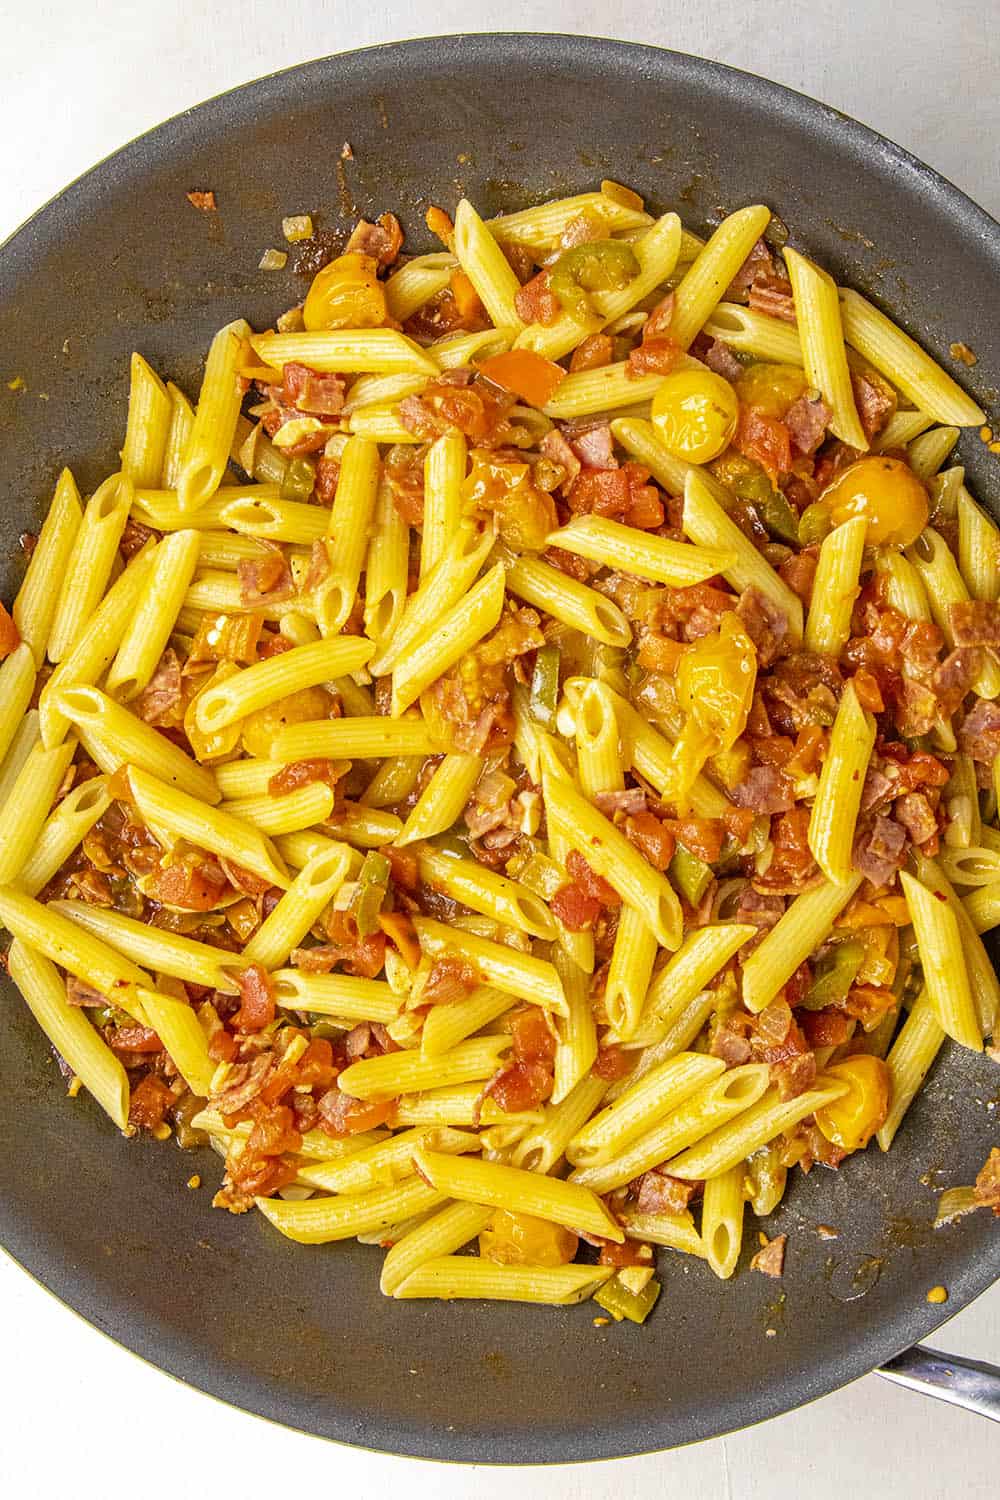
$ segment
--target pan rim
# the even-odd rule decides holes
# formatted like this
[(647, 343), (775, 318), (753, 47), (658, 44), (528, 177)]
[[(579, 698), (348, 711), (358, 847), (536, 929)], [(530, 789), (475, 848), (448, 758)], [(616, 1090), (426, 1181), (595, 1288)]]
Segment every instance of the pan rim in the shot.
[[(379, 69), (388, 55), (402, 56), (413, 70), (445, 66), (461, 55), (473, 61), (503, 53), (514, 61), (546, 60), (570, 73), (582, 63), (616, 55), (669, 77), (679, 71), (708, 80), (722, 93), (742, 92), (786, 127), (808, 134), (835, 124), (842, 133), (839, 150), (848, 158), (868, 152), (912, 178), (907, 191), (928, 195), (960, 221), (964, 232), (1000, 252), (1000, 224), (964, 192), (904, 148), (842, 112), (787, 87), (725, 64), (648, 44), (547, 32), (484, 32), (390, 42), (309, 60), (223, 91), (136, 136), (84, 172), (37, 209), (0, 246), (0, 296), (12, 289), (46, 245), (63, 236), (60, 218), (76, 197), (99, 191), (121, 169), (142, 173), (144, 156), (181, 139), (195, 116), (205, 120), (211, 112), (231, 113), (237, 100), (252, 93), (263, 99), (293, 78), (346, 67)], [(583, 1442), (575, 1433), (548, 1428), (487, 1439), (474, 1432), (452, 1436), (372, 1415), (362, 1435), (350, 1413), (343, 1413), (332, 1437), (309, 1426), (308, 1403), (292, 1395), (279, 1396), (259, 1378), (229, 1372), (193, 1350), (154, 1354), (151, 1347), (152, 1324), (142, 1324), (114, 1341), (169, 1374), (239, 1408), (305, 1432), (381, 1452), (456, 1462), (517, 1463), (583, 1462), (662, 1451), (671, 1421), (627, 1427), (607, 1421)], [(700, 1441), (747, 1425), (747, 1411), (754, 1423), (796, 1408), (853, 1380), (932, 1332), (996, 1279), (985, 1258), (970, 1261), (951, 1280), (949, 1301), (943, 1312), (928, 1305), (902, 1309), (833, 1364), (799, 1375), (796, 1400), (786, 1385), (754, 1393), (752, 1400), (728, 1397), (707, 1420), (689, 1420), (680, 1444)], [(104, 1333), (98, 1295), (51, 1244), (33, 1243), (30, 1222), (15, 1222), (0, 1205), (1, 1238), (12, 1260), (56, 1298)], [(565, 1453), (573, 1444), (586, 1451)]]

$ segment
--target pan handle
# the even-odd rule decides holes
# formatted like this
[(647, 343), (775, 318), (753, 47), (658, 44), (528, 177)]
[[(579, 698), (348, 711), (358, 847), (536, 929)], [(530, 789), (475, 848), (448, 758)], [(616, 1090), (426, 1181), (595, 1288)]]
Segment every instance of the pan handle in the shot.
[(875, 1373), (901, 1385), (1000, 1422), (1000, 1368), (981, 1362), (942, 1353), (921, 1345), (915, 1345), (878, 1368)]

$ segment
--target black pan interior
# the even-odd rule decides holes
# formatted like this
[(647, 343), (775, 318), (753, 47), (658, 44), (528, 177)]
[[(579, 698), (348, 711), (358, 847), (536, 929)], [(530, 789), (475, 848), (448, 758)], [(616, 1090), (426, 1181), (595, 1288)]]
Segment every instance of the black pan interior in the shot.
[[(842, 115), (758, 79), (670, 52), (561, 36), (479, 36), (410, 43), (326, 59), (261, 81), (183, 115), (111, 158), (40, 213), (0, 253), (0, 470), (4, 480), (2, 595), (15, 587), (17, 534), (37, 524), (62, 463), (89, 486), (113, 467), (124, 424), (128, 356), (133, 347), (194, 394), (209, 333), (239, 313), (262, 327), (303, 292), (293, 275), (258, 272), (260, 252), (280, 242), (280, 216), (310, 210), (331, 227), (394, 208), (420, 245), (427, 202), (452, 206), (462, 190), (489, 213), (619, 178), (700, 230), (740, 204), (763, 199), (789, 224), (796, 242), (845, 280), (868, 290), (947, 364), (949, 342), (963, 339), (980, 359), (963, 377), (988, 406), (999, 365), (1000, 227), (927, 168)], [(83, 1097), (70, 1105), (40, 1033), (6, 981), (0, 1042), (0, 1239), (26, 1268), (102, 1330), (189, 1383), (281, 1422), (352, 1443), (433, 1458), (519, 1463), (611, 1457), (693, 1441), (767, 1417), (829, 1391), (915, 1340), (985, 1288), (1000, 1270), (1000, 1242), (984, 1215), (933, 1233), (934, 1185), (968, 1182), (995, 1142), (1000, 1076), (992, 1063), (947, 1049), (887, 1158), (873, 1149), (834, 1174), (816, 1168), (766, 1227), (791, 1236), (783, 1282), (746, 1272), (722, 1285), (701, 1265), (664, 1253), (665, 1293), (648, 1326), (594, 1327), (591, 1310), (391, 1303), (377, 1293), (379, 1251), (353, 1245), (304, 1250), (282, 1241), (259, 1217), (229, 1218), (184, 1184), (196, 1164), (211, 1185), (219, 1167), (153, 1144), (124, 1143)], [(997, 509), (997, 464), (974, 433), (964, 434), (959, 452), (975, 492)], [(215, 189), (220, 213), (202, 216), (184, 198), (191, 189)], [(925, 1292), (939, 1282), (950, 1289), (946, 1307), (928, 1305)], [(817, 1223), (837, 1226), (838, 1240), (819, 1238)]]

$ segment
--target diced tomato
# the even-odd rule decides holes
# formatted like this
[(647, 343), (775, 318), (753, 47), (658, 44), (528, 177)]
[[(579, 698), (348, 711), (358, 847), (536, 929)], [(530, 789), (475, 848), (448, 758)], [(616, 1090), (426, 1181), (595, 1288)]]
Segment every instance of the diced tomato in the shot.
[(711, 818), (668, 819), (666, 826), (673, 834), (677, 842), (697, 858), (712, 865), (720, 858), (726, 830), (722, 820)]
[(473, 284), (464, 271), (457, 270), (452, 273), (449, 285), (461, 319), (464, 323), (469, 324), (482, 319), (485, 310)]
[(224, 1028), (220, 1028), (213, 1033), (208, 1042), (208, 1055), (215, 1062), (223, 1061), (228, 1062), (234, 1060), (238, 1050), (238, 1046), (235, 1036)]
[(805, 550), (786, 558), (779, 566), (778, 571), (783, 580), (805, 604), (810, 602), (818, 560), (817, 555)]
[(139, 1024), (130, 1026), (119, 1026), (109, 1033), (108, 1040), (110, 1046), (114, 1051), (141, 1053), (156, 1053), (163, 1050), (163, 1044), (154, 1030)]
[(384, 966), (386, 941), (385, 933), (381, 930), (362, 938), (358, 935), (352, 916), (346, 911), (333, 911), (327, 924), (327, 931), (331, 947), (339, 950), (339, 956), (333, 961), (342, 963), (346, 971), (356, 977), (372, 978), (376, 976)]
[(863, 668), (855, 673), (853, 680), (856, 694), (861, 707), (872, 713), (880, 713), (884, 711), (885, 705), (877, 677), (871, 672)]
[(464, 958), (447, 955), (434, 960), (421, 995), (421, 1003), (432, 1004), (450, 1003), (467, 998), (480, 984), (480, 975), (475, 965)]
[(421, 953), (420, 945), (413, 922), (407, 914), (402, 912), (379, 913), (378, 920), (380, 928), (389, 942), (394, 946), (409, 967), (414, 968), (419, 964)]
[[(627, 1238), (624, 1242), (602, 1241), (597, 1264), (604, 1266), (610, 1266), (616, 1269), (639, 1266), (648, 1266), (650, 1262), (648, 1248), (636, 1241)], [(645, 1255), (640, 1252), (644, 1249), (648, 1249)]]
[(592, 513), (610, 518), (623, 517), (631, 502), (631, 489), (628, 476), (624, 469), (584, 469), (577, 478), (569, 493), (568, 499), (571, 511), (578, 514)]
[(515, 295), (515, 307), (519, 317), (526, 323), (538, 323), (549, 325), (555, 322), (562, 312), (562, 306), (558, 298), (550, 289), (548, 270), (542, 270), (523, 285)]
[(755, 818), (755, 814), (751, 808), (732, 808), (725, 811), (721, 817), (726, 831), (736, 844), (741, 846), (746, 844), (752, 831)]
[(736, 431), (732, 440), (732, 446), (746, 457), (760, 464), (772, 481), (776, 481), (781, 474), (790, 471), (792, 462), (790, 431), (785, 423), (769, 416), (755, 408), (741, 403)]
[(497, 384), (513, 392), (530, 405), (541, 408), (548, 404), (566, 376), (566, 371), (552, 361), (528, 349), (512, 349), (486, 359), (479, 366), (480, 373)]
[(591, 895), (577, 882), (570, 882), (557, 890), (550, 899), (551, 911), (566, 929), (573, 932), (592, 929), (602, 911), (601, 902)]
[(624, 831), (629, 841), (656, 870), (665, 871), (673, 856), (675, 848), (675, 838), (669, 827), (652, 813), (645, 810), (625, 818)]
[(335, 789), (338, 782), (346, 772), (347, 766), (345, 762), (337, 762), (327, 759), (308, 759), (284, 765), (268, 782), (268, 793), (277, 796), (284, 795), (304, 786), (317, 782), (321, 782)]
[(0, 660), (4, 659), (12, 653), (21, 642), (20, 634), (12, 617), (4, 605), (0, 601)]
[(816, 1011), (800, 1011), (797, 1016), (810, 1048), (829, 1047), (838, 1046), (848, 1038), (850, 1019), (845, 1011), (831, 1007)]
[(643, 638), (638, 654), (638, 666), (673, 677), (678, 662), (687, 644), (650, 632)]
[(667, 336), (654, 336), (643, 340), (639, 346), (631, 351), (628, 357), (629, 376), (636, 377), (652, 373), (666, 374), (672, 370), (683, 352), (679, 345)]
[(613, 341), (609, 334), (598, 333), (585, 337), (574, 351), (570, 363), (570, 372), (575, 373), (585, 370), (605, 367), (613, 361)]
[(419, 886), (419, 866), (418, 857), (412, 848), (387, 845), (379, 851), (389, 860), (391, 877), (395, 885), (410, 893), (415, 892)]
[(514, 1060), (490, 1080), (485, 1092), (505, 1113), (517, 1113), (533, 1109), (550, 1096), (554, 1085), (551, 1069), (543, 1063)]
[(627, 1075), (633, 1066), (634, 1058), (624, 1049), (616, 1045), (609, 1045), (600, 1049), (591, 1070), (593, 1075), (611, 1083)]
[(551, 1066), (555, 1057), (556, 1040), (543, 1012), (539, 1007), (530, 1005), (519, 1008), (508, 1017), (506, 1024), (511, 1034), (514, 1057), (519, 1061), (530, 1062), (540, 1062)]
[(260, 1031), (275, 1018), (275, 998), (274, 987), (268, 972), (259, 964), (251, 964), (237, 973), (236, 980), (241, 995), (241, 1007), (234, 1020), (237, 1029), (246, 1032)]
[(579, 882), (587, 893), (593, 896), (605, 907), (615, 910), (621, 906), (621, 898), (614, 889), (605, 879), (594, 872), (584, 857), (576, 850), (571, 850), (566, 860), (566, 871), (572, 880)]
[(336, 1088), (330, 1088), (318, 1101), (319, 1116), (318, 1127), (326, 1133), (337, 1138), (349, 1136), (375, 1128), (387, 1122), (392, 1115), (395, 1105), (395, 1100), (362, 1100), (356, 1099)]
[(129, 1124), (135, 1127), (151, 1130), (163, 1123), (166, 1112), (173, 1100), (173, 1096), (170, 1089), (162, 1079), (153, 1074), (147, 1074), (132, 1091), (129, 1108)]

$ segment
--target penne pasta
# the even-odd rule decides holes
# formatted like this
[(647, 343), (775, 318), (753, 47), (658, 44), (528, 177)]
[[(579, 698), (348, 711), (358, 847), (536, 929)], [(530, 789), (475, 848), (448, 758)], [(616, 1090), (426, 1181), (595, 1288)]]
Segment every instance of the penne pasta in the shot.
[[(218, 523), (246, 537), (265, 539), (271, 542), (291, 543), (304, 547), (309, 546), (327, 536), (331, 520), (331, 511), (325, 507), (267, 495), (235, 492), (233, 499), (224, 499), (218, 510)], [(192, 519), (196, 523), (203, 512), (194, 512)]]
[(830, 275), (798, 252), (786, 246), (784, 258), (793, 293), (796, 317), (805, 371), (810, 387), (818, 390), (829, 404), (832, 414), (829, 426), (836, 436), (856, 449), (867, 450), (868, 441), (855, 405), (843, 333), (837, 286)]
[(36, 677), (35, 665), (31, 647), (25, 640), (13, 650), (0, 665), (0, 765), (4, 764), (22, 724), (35, 689)]
[(723, 969), (740, 947), (755, 935), (756, 929), (747, 924), (707, 925), (692, 932), (658, 975), (647, 992), (645, 1005), (640, 1015), (638, 1025), (630, 1041), (632, 1045), (653, 1046), (662, 1042), (677, 1018)]
[(136, 920), (112, 909), (99, 907), (78, 900), (56, 900), (48, 904), (47, 909), (58, 913), (143, 967), (186, 982), (233, 994), (238, 990), (233, 973), (245, 966), (241, 957), (169, 930)]
[(256, 1205), (265, 1218), (285, 1237), (302, 1244), (319, 1244), (346, 1239), (383, 1229), (417, 1214), (439, 1207), (445, 1200), (443, 1195), (426, 1186), (419, 1177), (410, 1177), (399, 1183), (374, 1188), (369, 1191), (297, 1202), (258, 1198)]
[(182, 512), (195, 512), (217, 492), (225, 472), (233, 444), (242, 396), (238, 375), (241, 344), (252, 332), (244, 319), (237, 319), (220, 330), (212, 341), (193, 422), (177, 481), (177, 504)]
[(451, 1198), (529, 1214), (619, 1243), (623, 1242), (624, 1234), (602, 1201), (588, 1189), (574, 1183), (498, 1163), (447, 1155), (419, 1146), (414, 1154), (417, 1168), (424, 1180)]
[(526, 887), (471, 860), (458, 859), (425, 845), (418, 852), (418, 868), (423, 883), (476, 911), (530, 935), (550, 941), (556, 937), (555, 920), (542, 900)]
[(316, 757), (332, 759), (381, 759), (388, 755), (426, 756), (438, 753), (442, 747), (436, 744), (429, 725), (417, 718), (388, 719), (378, 716), (368, 716), (291, 724), (278, 731), (271, 743), (271, 757), (283, 761), (293, 761)]
[(933, 359), (887, 317), (857, 292), (840, 287), (839, 294), (842, 324), (847, 342), (897, 387), (910, 402), (937, 422), (961, 426), (979, 426), (985, 419), (983, 411)]
[(589, 216), (599, 220), (609, 235), (635, 229), (645, 229), (652, 221), (650, 215), (639, 208), (620, 202), (603, 192), (594, 191), (553, 200), (521, 210), (501, 215), (486, 222), (487, 230), (503, 243), (520, 244), (539, 251), (553, 250), (559, 248), (563, 232), (580, 216)]
[(365, 595), (364, 616), (365, 634), (375, 643), (376, 651), (381, 650), (391, 637), (400, 622), (407, 598), (410, 528), (396, 507), (391, 487), (384, 480), (379, 483), (365, 569)]
[(616, 1037), (622, 1042), (628, 1042), (636, 1033), (649, 990), (658, 946), (656, 938), (642, 914), (633, 908), (627, 907), (621, 911), (606, 981), (604, 1003), (608, 1021)]
[(298, 873), (242, 950), (245, 963), (255, 963), (270, 971), (285, 963), (326, 909), (345, 880), (351, 864), (352, 850), (340, 844), (332, 851), (323, 851), (312, 858)]
[(646, 533), (600, 516), (589, 515), (574, 518), (564, 527), (550, 534), (547, 540), (548, 544), (610, 567), (658, 582), (680, 587), (690, 586), (736, 566), (736, 554), (732, 548), (711, 546), (693, 546)]
[(765, 206), (756, 205), (735, 211), (725, 218), (696, 257), (676, 289), (674, 309), (670, 324), (670, 338), (683, 349), (687, 349), (723, 297), (730, 284), (770, 220), (770, 212)]
[(159, 988), (155, 990), (140, 989), (138, 995), (149, 1023), (156, 1033), (183, 1080), (196, 1096), (205, 1097), (210, 1093), (216, 1065), (209, 1056), (207, 1039), (196, 1013), (187, 999), (183, 987), (177, 980), (161, 979)]
[(957, 505), (958, 529), (958, 556), (961, 573), (971, 596), (982, 600), (996, 600), (1000, 595), (1000, 532), (993, 522), (974, 501), (962, 484), (959, 490)]
[(754, 1104), (735, 1118), (720, 1126), (666, 1165), (669, 1174), (689, 1180), (714, 1178), (742, 1162), (752, 1153), (806, 1117), (843, 1096), (848, 1090), (848, 1084), (832, 1077), (825, 1078), (821, 1075), (813, 1088), (788, 1101), (782, 1101), (776, 1088), (770, 1089)]
[(575, 630), (579, 630), (586, 636), (612, 646), (627, 646), (632, 638), (631, 627), (619, 607), (601, 593), (536, 557), (523, 555), (517, 558), (504, 559), (507, 590)]
[(558, 974), (551, 963), (515, 949), (426, 917), (413, 917), (422, 950), (432, 958), (454, 954), (467, 959), (479, 970), (484, 982), (523, 1001), (535, 1004), (560, 1016), (567, 1015), (566, 1001)]
[(909, 443), (907, 451), (907, 461), (919, 478), (929, 482), (938, 473), (960, 437), (960, 428), (953, 426), (940, 426), (924, 432), (916, 437)]
[(271, 884), (284, 889), (290, 884), (289, 878), (272, 846), (260, 831), (223, 808), (209, 806), (133, 766), (128, 768), (128, 781), (138, 814), (147, 825), (171, 840), (184, 839), (256, 873)]
[[(951, 623), (950, 607), (969, 600), (969, 593), (954, 556), (939, 532), (928, 526), (915, 543), (906, 550), (906, 557), (917, 571), (925, 587), (934, 620), (943, 633), (950, 649), (955, 645)], [(1000, 665), (988, 654), (971, 689), (981, 697), (992, 698), (1000, 696)]]
[(938, 1020), (935, 1008), (926, 990), (922, 990), (900, 1030), (886, 1059), (892, 1082), (889, 1110), (885, 1120), (875, 1134), (881, 1151), (888, 1150), (910, 1104), (921, 1086), (947, 1035)]
[(402, 1284), (423, 1265), (440, 1257), (449, 1257), (478, 1235), (487, 1225), (494, 1211), (480, 1205), (455, 1202), (442, 1207), (394, 1242), (383, 1262), (379, 1286), (384, 1295), (393, 1296)]
[(18, 887), (31, 896), (37, 896), (75, 851), (84, 837), (108, 808), (111, 800), (107, 776), (92, 777), (73, 788), (51, 812), (17, 878)]
[(730, 1278), (736, 1269), (742, 1244), (745, 1195), (744, 1190), (745, 1168), (742, 1161), (705, 1182), (702, 1212), (701, 1237), (708, 1263), (715, 1275), (722, 1279)]
[(124, 474), (117, 474), (105, 481), (86, 504), (63, 575), (48, 636), (47, 653), (51, 661), (59, 663), (76, 644), (101, 602), (110, 580), (120, 541), (133, 501), (132, 483)]
[[(370, 437), (354, 436), (348, 440), (341, 456), (341, 467), (327, 531), (326, 548), (329, 571), (313, 591), (313, 604), (316, 620), (324, 637), (333, 637), (340, 631), (353, 608), (366, 555), (378, 489), (380, 464), (376, 443)], [(339, 668), (338, 675), (353, 668)]]
[(591, 1119), (568, 1143), (567, 1156), (575, 1167), (603, 1167), (613, 1161), (629, 1146), (667, 1117), (682, 1103), (725, 1072), (725, 1063), (720, 1059), (692, 1053), (682, 1053), (656, 1066), (636, 1083), (630, 1083), (623, 1094)]
[(480, 985), (464, 998), (434, 1004), (426, 1015), (421, 1033), (421, 1051), (423, 1056), (430, 1058), (443, 1055), (473, 1034), (489, 1026), (511, 1009), (515, 1002), (512, 996), (491, 986)]
[(50, 506), (34, 547), (22, 582), (12, 606), (12, 616), (21, 640), (31, 648), (36, 667), (41, 667), (45, 659), (59, 598), (58, 580), (66, 576), (73, 554), (83, 514), (79, 492), (72, 474), (68, 468), (62, 471)]
[(841, 696), (809, 821), (808, 842), (815, 859), (828, 880), (837, 884), (846, 884), (853, 876), (852, 853), (856, 826), (867, 769), (875, 742), (876, 728), (874, 717), (860, 706), (853, 681), (846, 684)]
[(358, 670), (371, 657), (373, 646), (361, 637), (342, 636), (293, 648), (267, 660), (258, 662), (226, 680), (208, 688), (198, 697), (195, 720), (204, 734), (212, 734), (296, 692), (328, 681), (344, 673)]
[(486, 1259), (451, 1255), (442, 1255), (425, 1261), (396, 1287), (392, 1295), (398, 1299), (431, 1298), (446, 1300), (468, 1298), (566, 1306), (581, 1302), (592, 1296), (613, 1274), (611, 1267), (575, 1265), (548, 1267), (521, 1265), (502, 1265)]
[(145, 1014), (138, 999), (137, 987), (153, 988), (151, 978), (130, 960), (66, 917), (15, 888), (9, 886), (0, 888), (0, 922), (27, 947), (34, 949), (105, 996), (144, 1025)]
[(781, 918), (743, 965), (743, 994), (745, 1007), (755, 1013), (761, 1011), (775, 996), (801, 963), (827, 936), (833, 923), (860, 885), (862, 876), (853, 871), (843, 883), (827, 882), (796, 897)]
[(707, 337), (720, 340), (733, 350), (761, 361), (802, 366), (805, 360), (797, 326), (738, 303), (723, 301), (716, 306), (702, 328)]
[[(295, 968), (277, 970), (273, 976), (277, 1004), (288, 1009), (338, 1017), (351, 1022), (369, 1019), (387, 1024), (396, 1019), (401, 1007), (401, 998), (394, 994), (387, 982), (341, 974), (312, 973)], [(320, 855), (315, 858), (320, 861), (328, 856)]]
[(154, 485), (170, 490), (176, 490), (194, 423), (194, 409), (184, 394), (171, 381), (165, 386), (171, 403), (170, 415), (160, 474), (151, 483), (150, 488)]
[(484, 763), (481, 757), (461, 752), (444, 756), (414, 806), (395, 841), (400, 846), (431, 838), (450, 828), (462, 814), (483, 771)]
[(424, 468), (424, 509), (420, 555), (420, 579), (424, 580), (445, 554), (462, 518), (462, 488), (467, 468), (467, 443), (462, 433), (453, 430), (443, 434), (428, 447)]
[(804, 643), (806, 650), (838, 657), (850, 637), (852, 611), (860, 589), (859, 579), (868, 523), (864, 516), (857, 516), (841, 524), (828, 534), (821, 544), (805, 630)]
[(738, 591), (754, 587), (785, 615), (793, 640), (802, 638), (802, 605), (798, 598), (770, 566), (753, 544), (726, 514), (699, 473), (691, 471), (685, 481), (683, 527), (687, 536), (701, 548), (715, 549), (735, 555), (735, 561), (720, 569), (730, 584)]
[(371, 372), (380, 374), (417, 373), (433, 376), (437, 373), (437, 366), (416, 343), (402, 334), (387, 328), (304, 333), (275, 333), (254, 336), (251, 340), (252, 347), (264, 365), (281, 371), (288, 362), (304, 364), (315, 371), (346, 374)]
[(201, 766), (170, 740), (96, 688), (86, 685), (61, 688), (54, 695), (53, 706), (78, 732), (92, 758), (104, 773), (112, 774), (122, 765), (131, 764), (201, 800), (214, 804), (220, 800), (220, 791), (211, 769)]
[(560, 1105), (588, 1076), (598, 1054), (597, 1030), (590, 999), (589, 971), (580, 966), (561, 942), (553, 952), (553, 962), (562, 985), (567, 1007), (566, 1016), (555, 1019), (556, 1045), (553, 1072), (553, 1087), (550, 1099), (552, 1105)]
[(482, 1150), (482, 1143), (478, 1135), (450, 1128), (414, 1127), (343, 1158), (327, 1162), (309, 1163), (299, 1169), (298, 1179), (300, 1183), (326, 1192), (352, 1194), (366, 1191), (411, 1177), (415, 1170), (413, 1158), (415, 1150), (422, 1145), (437, 1152), (457, 1154)]
[(64, 983), (53, 961), (17, 938), (9, 949), (6, 962), (7, 970), (39, 1025), (60, 1057), (122, 1132), (130, 1135), (129, 1114), (130, 1090), (127, 1076), (121, 1063), (78, 1007), (69, 1004)]
[(441, 617), (459, 602), (476, 579), (487, 556), (493, 547), (494, 537), (490, 530), (478, 527), (470, 521), (462, 524), (455, 533), (443, 557), (406, 603), (401, 621), (386, 646), (368, 665), (373, 676), (383, 676), (392, 670), (399, 658), (433, 633)]
[(141, 355), (133, 353), (131, 360), (131, 377), (126, 434), (121, 454), (122, 472), (137, 486), (150, 486), (159, 483), (173, 414), (173, 405), (168, 389)]
[(936, 899), (935, 895), (906, 871), (900, 871), (900, 881), (913, 924), (928, 1000), (942, 1029), (962, 1045), (975, 1051), (982, 1051), (982, 1033), (975, 1007), (963, 952), (962, 936), (956, 912), (948, 902)]
[(433, 683), (466, 655), (498, 624), (503, 608), (505, 593), (505, 576), (502, 563), (498, 562), (476, 585), (437, 622), (436, 630), (398, 658), (393, 669), (391, 711), (396, 719)]
[(32, 746), (14, 780), (0, 810), (0, 885), (7, 885), (18, 877), (35, 846), (75, 751), (75, 743), (71, 741), (51, 749), (45, 749), (40, 742)]
[(350, 1064), (338, 1077), (337, 1088), (357, 1099), (398, 1098), (401, 1094), (426, 1091), (488, 1078), (498, 1069), (500, 1056), (512, 1046), (509, 1036), (485, 1037), (463, 1042), (442, 1056), (429, 1058), (416, 1051), (400, 1051)]
[(498, 327), (518, 327), (521, 321), (514, 303), (520, 284), (504, 253), (472, 205), (464, 197), (457, 206), (454, 224), (454, 252), (461, 268), (469, 279), (492, 322)]
[(446, 251), (418, 256), (397, 269), (386, 280), (384, 286), (388, 314), (398, 323), (403, 323), (419, 309), (448, 286), (457, 263), (453, 255)]
[(695, 1226), (691, 1213), (686, 1210), (678, 1214), (645, 1214), (627, 1208), (619, 1217), (628, 1238), (641, 1240), (702, 1258), (706, 1257), (705, 1246)]
[(323, 782), (312, 782), (277, 798), (267, 795), (239, 799), (223, 804), (218, 810), (224, 815), (264, 834), (272, 836), (297, 832), (325, 822), (332, 812), (335, 798), (333, 788)]

